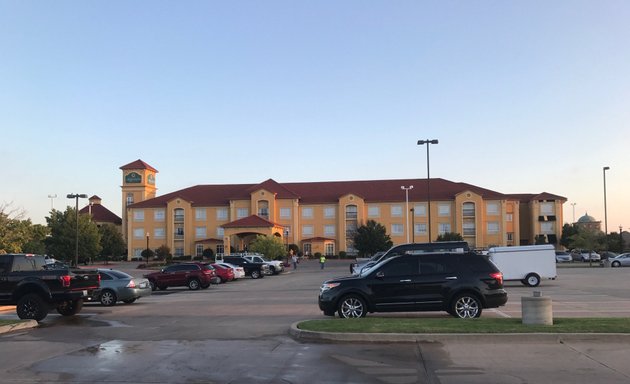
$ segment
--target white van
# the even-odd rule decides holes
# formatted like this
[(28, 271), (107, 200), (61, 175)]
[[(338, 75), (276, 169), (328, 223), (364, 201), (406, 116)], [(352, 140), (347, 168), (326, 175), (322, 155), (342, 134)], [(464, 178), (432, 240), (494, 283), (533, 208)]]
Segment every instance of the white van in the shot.
[(557, 275), (555, 257), (555, 249), (553, 245), (544, 245), (518, 246), (508, 247), (494, 247), (489, 249), (488, 254), (489, 258), (499, 269), (503, 274), (504, 280), (520, 280), (523, 284), (531, 287), (535, 287), (539, 285), (542, 279), (555, 279)]

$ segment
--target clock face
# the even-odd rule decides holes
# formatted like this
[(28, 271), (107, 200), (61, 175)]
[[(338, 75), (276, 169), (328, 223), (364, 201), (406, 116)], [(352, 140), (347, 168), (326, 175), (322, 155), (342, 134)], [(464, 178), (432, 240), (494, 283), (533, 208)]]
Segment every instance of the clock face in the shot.
[(135, 172), (131, 172), (125, 176), (125, 183), (131, 184), (132, 183), (141, 183), (142, 181), (142, 176), (139, 174)]

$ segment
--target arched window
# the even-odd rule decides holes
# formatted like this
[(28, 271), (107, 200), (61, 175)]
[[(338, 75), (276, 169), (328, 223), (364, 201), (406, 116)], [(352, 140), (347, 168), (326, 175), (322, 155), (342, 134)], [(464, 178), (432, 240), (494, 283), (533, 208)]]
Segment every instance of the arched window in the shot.
[(257, 215), (268, 220), (269, 218), (269, 202), (266, 200), (259, 200), (257, 204), (258, 204), (258, 208), (257, 210), (258, 212)]

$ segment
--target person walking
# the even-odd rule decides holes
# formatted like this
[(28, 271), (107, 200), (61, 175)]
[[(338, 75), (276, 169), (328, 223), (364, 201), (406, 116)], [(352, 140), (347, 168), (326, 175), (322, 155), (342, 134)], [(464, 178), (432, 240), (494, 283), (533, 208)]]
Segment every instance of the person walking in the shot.
[(325, 265), (326, 259), (325, 255), (322, 254), (320, 257), (320, 269), (322, 269), (323, 270)]
[(297, 268), (298, 260), (298, 256), (295, 254), (294, 254), (293, 250), (290, 250), (292, 265), (293, 263), (293, 269), (296, 270)]

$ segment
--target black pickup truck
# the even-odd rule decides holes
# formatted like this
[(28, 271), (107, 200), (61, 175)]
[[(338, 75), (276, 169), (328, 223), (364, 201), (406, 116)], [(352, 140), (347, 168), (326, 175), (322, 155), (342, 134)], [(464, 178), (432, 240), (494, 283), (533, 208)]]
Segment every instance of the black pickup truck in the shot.
[(97, 272), (49, 265), (43, 255), (23, 254), (5, 254), (0, 256), (0, 305), (16, 305), (16, 311), (19, 318), (26, 319), (43, 320), (51, 309), (56, 308), (57, 312), (65, 316), (75, 315), (82, 309), (83, 301), (90, 298), (94, 290), (99, 289), (100, 277)]
[(260, 262), (256, 262), (249, 260), (242, 256), (233, 256), (229, 255), (227, 256), (223, 256), (222, 261), (239, 266), (243, 267), (246, 276), (250, 276), (254, 279), (262, 278), (266, 275), (271, 273), (267, 264)]

